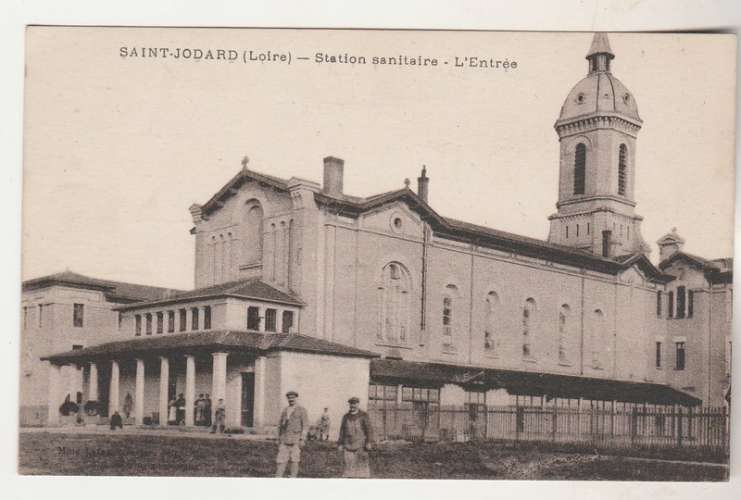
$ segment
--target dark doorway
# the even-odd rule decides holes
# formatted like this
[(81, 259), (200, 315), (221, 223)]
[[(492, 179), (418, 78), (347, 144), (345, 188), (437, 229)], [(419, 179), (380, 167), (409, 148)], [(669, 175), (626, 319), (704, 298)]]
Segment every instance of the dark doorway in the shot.
[(241, 425), (245, 427), (254, 427), (254, 373), (242, 373), (241, 416)]

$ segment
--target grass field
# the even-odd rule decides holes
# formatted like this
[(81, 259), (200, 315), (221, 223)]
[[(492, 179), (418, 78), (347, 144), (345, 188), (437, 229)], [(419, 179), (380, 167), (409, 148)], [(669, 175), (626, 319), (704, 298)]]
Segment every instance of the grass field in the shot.
[[(57, 434), (49, 432), (21, 433), (19, 447), (19, 473), (37, 475), (114, 475), (267, 477), (273, 474), (276, 442), (226, 438), (214, 439), (174, 436), (75, 434)], [(720, 481), (726, 479), (728, 469), (715, 465), (677, 463), (588, 454), (541, 452), (535, 449), (516, 449), (492, 443), (383, 443), (371, 455), (372, 475), (377, 478), (431, 479), (435, 478), (458, 479), (636, 480), (665, 481)], [(341, 457), (331, 444), (311, 442), (304, 448), (300, 476), (322, 478), (341, 476)]]

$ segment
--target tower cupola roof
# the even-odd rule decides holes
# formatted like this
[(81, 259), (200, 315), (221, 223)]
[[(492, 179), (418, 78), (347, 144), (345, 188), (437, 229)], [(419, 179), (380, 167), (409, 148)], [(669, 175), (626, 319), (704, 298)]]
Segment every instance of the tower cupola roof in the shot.
[(563, 104), (557, 124), (582, 117), (586, 118), (592, 115), (615, 114), (628, 119), (640, 127), (642, 121), (639, 115), (636, 101), (634, 97), (623, 83), (611, 73), (610, 62), (615, 56), (610, 46), (607, 34), (603, 33), (596, 33), (586, 57), (589, 62), (589, 68), (588, 75), (573, 87)]

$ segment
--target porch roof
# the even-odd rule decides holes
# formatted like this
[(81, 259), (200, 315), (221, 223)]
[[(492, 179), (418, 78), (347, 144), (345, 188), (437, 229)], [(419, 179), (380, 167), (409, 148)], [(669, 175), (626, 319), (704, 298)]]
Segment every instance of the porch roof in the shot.
[(110, 342), (50, 355), (40, 358), (54, 363), (81, 362), (137, 356), (147, 356), (168, 354), (225, 351), (264, 353), (275, 351), (292, 351), (342, 356), (374, 358), (379, 356), (375, 353), (312, 337), (298, 334), (265, 333), (231, 330), (216, 330), (199, 332), (162, 335)]
[(512, 394), (539, 396), (543, 395), (562, 398), (580, 398), (597, 400), (670, 405), (696, 406), (702, 403), (700, 399), (665, 385), (653, 383), (625, 381), (559, 374), (483, 368), (435, 363), (414, 362), (391, 359), (377, 359), (371, 361), (370, 375), (372, 380), (410, 381), (435, 385), (450, 383), (472, 386), (483, 385), (493, 388), (505, 388)]

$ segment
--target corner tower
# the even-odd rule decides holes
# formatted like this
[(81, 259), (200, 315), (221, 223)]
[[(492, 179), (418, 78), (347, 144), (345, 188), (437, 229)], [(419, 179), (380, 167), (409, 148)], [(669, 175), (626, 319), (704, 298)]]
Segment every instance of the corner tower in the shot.
[(641, 217), (635, 214), (634, 182), (635, 176), (636, 138), (642, 124), (634, 97), (628, 90), (611, 72), (611, 64), (615, 56), (610, 47), (607, 34), (596, 32), (586, 58), (588, 62), (588, 75), (574, 86), (565, 101), (554, 127), (559, 137), (560, 151), (559, 193), (556, 213), (550, 216), (549, 242), (574, 247), (607, 257), (649, 252), (650, 248), (644, 241), (640, 232)]

